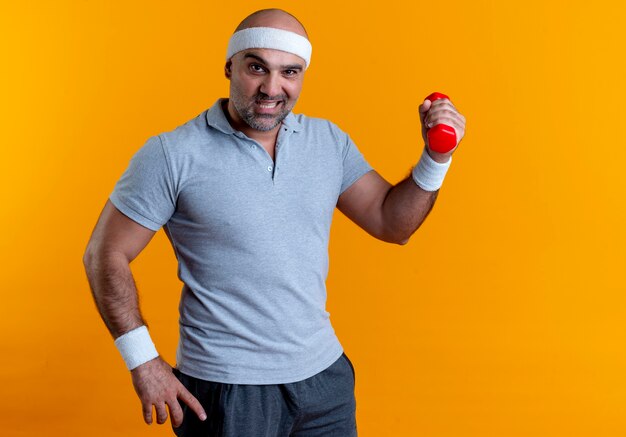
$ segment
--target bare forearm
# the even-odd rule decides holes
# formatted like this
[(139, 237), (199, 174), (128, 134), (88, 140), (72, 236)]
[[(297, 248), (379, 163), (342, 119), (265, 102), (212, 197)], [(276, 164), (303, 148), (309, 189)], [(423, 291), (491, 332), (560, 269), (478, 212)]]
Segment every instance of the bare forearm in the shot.
[[(442, 182), (451, 161), (451, 157), (465, 133), (465, 117), (459, 114), (447, 97), (443, 96), (435, 101), (427, 98), (419, 109), (422, 128), (422, 134), (425, 144), (420, 160), (411, 175), (388, 191), (382, 206), (382, 220), (384, 224), (385, 234), (392, 236), (393, 241), (405, 244), (413, 233), (418, 229), (430, 212), (436, 200)], [(428, 133), (430, 128), (439, 124), (444, 124), (453, 128), (455, 144), (452, 148), (430, 148)]]
[(112, 336), (116, 338), (126, 332), (145, 324), (140, 313), (137, 291), (128, 261), (122, 255), (102, 255), (89, 257), (91, 258), (85, 261), (85, 267), (94, 300), (101, 316)]
[(414, 181), (410, 175), (390, 189), (386, 196), (382, 206), (382, 211), (383, 219), (387, 232), (390, 236), (389, 240), (393, 240), (403, 244), (407, 243), (410, 237), (422, 224), (432, 209), (438, 195), (439, 191), (426, 191), (419, 187)]

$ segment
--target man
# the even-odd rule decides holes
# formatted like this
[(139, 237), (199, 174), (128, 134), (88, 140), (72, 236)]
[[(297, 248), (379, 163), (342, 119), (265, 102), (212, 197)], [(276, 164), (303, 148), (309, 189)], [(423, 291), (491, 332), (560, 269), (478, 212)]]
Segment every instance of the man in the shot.
[[(230, 80), (229, 99), (219, 99), (211, 108), (173, 131), (150, 138), (134, 157), (105, 205), (86, 250), (84, 261), (92, 292), (101, 315), (127, 365), (141, 403), (145, 422), (151, 424), (154, 405), (157, 423), (164, 424), (169, 412), (174, 430), (180, 436), (356, 436), (354, 371), (333, 330), (325, 306), (330, 221), (335, 207), (377, 239), (404, 245), (430, 212), (454, 151), (436, 154), (426, 145), (412, 175), (393, 187), (368, 165), (348, 135), (328, 121), (292, 114), (311, 58), (311, 46), (304, 28), (297, 19), (284, 11), (273, 9), (254, 12), (239, 25), (229, 43), (224, 75)], [(162, 225), (179, 261), (179, 277), (184, 284), (180, 306), (180, 338), (175, 369), (158, 356), (143, 320), (129, 263), (138, 255)], [(419, 107), (424, 142), (428, 128), (441, 123), (455, 127), (458, 143), (464, 135), (465, 119), (446, 98), (434, 102), (426, 101)]]

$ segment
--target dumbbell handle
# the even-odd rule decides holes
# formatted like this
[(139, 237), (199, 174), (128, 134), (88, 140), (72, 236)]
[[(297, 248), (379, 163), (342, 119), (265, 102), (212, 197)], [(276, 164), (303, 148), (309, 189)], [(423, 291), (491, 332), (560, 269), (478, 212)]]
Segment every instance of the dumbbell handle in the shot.
[[(440, 153), (446, 153), (453, 149), (456, 145), (456, 133), (453, 127), (445, 124), (437, 124), (428, 130), (427, 133), (429, 148), (434, 151)], [(435, 92), (426, 97), (426, 99), (432, 102), (442, 98), (450, 99), (446, 94)]]

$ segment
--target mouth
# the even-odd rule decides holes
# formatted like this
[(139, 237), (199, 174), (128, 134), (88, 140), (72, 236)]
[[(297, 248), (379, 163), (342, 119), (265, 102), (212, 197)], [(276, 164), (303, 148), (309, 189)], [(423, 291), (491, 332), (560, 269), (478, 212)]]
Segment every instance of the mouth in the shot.
[(281, 102), (279, 101), (257, 101), (256, 104), (261, 108), (268, 109), (272, 109), (278, 106)]
[(280, 106), (284, 104), (284, 100), (274, 100), (264, 99), (262, 100), (255, 100), (256, 112), (261, 115), (265, 114), (266, 115), (274, 115), (280, 110)]

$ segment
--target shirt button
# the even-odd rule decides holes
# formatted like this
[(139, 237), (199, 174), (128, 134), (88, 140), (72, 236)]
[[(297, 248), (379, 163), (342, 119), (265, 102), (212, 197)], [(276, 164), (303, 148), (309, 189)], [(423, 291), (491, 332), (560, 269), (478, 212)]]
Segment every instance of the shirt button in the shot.
[(272, 166), (268, 166), (267, 170), (268, 168), (268, 172), (269, 170), (271, 173), (272, 169)]

